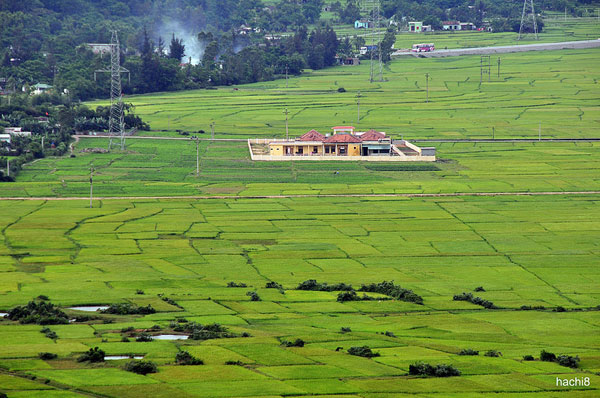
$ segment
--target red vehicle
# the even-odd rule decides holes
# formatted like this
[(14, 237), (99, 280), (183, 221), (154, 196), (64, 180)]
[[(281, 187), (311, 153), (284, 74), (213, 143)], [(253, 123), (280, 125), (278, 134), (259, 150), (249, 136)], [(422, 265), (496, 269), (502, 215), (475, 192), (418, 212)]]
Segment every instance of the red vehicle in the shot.
[(430, 52), (435, 50), (435, 47), (433, 43), (430, 43), (426, 44), (414, 44), (412, 47), (412, 52)]

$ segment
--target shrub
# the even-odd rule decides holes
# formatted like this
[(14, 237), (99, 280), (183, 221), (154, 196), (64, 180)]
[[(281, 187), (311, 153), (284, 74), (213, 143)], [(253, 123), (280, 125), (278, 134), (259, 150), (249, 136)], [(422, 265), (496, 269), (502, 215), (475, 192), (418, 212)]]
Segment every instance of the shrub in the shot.
[(190, 334), (189, 338), (193, 340), (202, 340), (237, 337), (239, 336), (228, 331), (228, 329), (216, 323), (204, 325), (194, 322), (189, 322), (178, 325), (172, 329), (177, 332), (188, 333)]
[(479, 297), (475, 297), (470, 293), (464, 293), (457, 295), (453, 295), (453, 300), (456, 301), (467, 301), (477, 305), (479, 305), (487, 309), (496, 309), (499, 307), (497, 307), (491, 302), (487, 300), (485, 300)]
[(575, 357), (567, 355), (559, 355), (557, 358), (557, 363), (561, 366), (573, 368), (577, 368), (578, 367), (578, 363), (580, 360), (578, 356)]
[(10, 310), (7, 316), (7, 318), (14, 321), (18, 321), (22, 324), (38, 324), (42, 325), (63, 324), (68, 324), (68, 315), (48, 301), (43, 300), (41, 301), (30, 301), (26, 306), (18, 306)]
[(256, 292), (250, 291), (245, 294), (248, 296), (249, 296), (251, 301), (261, 301), (261, 300), (259, 296)]
[(531, 355), (525, 355), (524, 357), (523, 355), (523, 360), (526, 361), (534, 361), (534, 357)]
[(540, 354), (540, 359), (541, 361), (554, 362), (557, 360), (556, 355), (553, 353), (542, 350)]
[(136, 338), (136, 342), (149, 342), (153, 340), (152, 336), (149, 333), (143, 332)]
[(143, 290), (139, 289), (137, 289), (136, 292), (136, 294), (141, 295), (145, 294)]
[(102, 362), (104, 361), (105, 353), (104, 351), (99, 349), (98, 347), (94, 347), (93, 349), (91, 348), (85, 353), (78, 357), (77, 361), (80, 362), (86, 362), (84, 361), (93, 362)]
[(124, 370), (139, 374), (144, 375), (151, 373), (157, 373), (158, 371), (156, 364), (150, 361), (130, 361), (125, 365)]
[(342, 93), (346, 92), (346, 89), (344, 87), (340, 87), (336, 90), (340, 93)]
[(383, 294), (391, 297), (397, 300), (415, 303), (421, 305), (424, 303), (422, 297), (415, 293), (411, 290), (405, 289), (398, 285), (395, 285), (393, 281), (384, 281), (377, 284), (373, 283), (369, 285), (362, 285), (359, 291), (364, 292), (370, 292)]
[(49, 301), (50, 300), (48, 296), (44, 295), (41, 295), (37, 296), (37, 299), (45, 301)]
[(341, 332), (344, 333), (351, 332), (351, 328), (349, 327), (341, 327)]
[(566, 312), (566, 309), (564, 307), (560, 306), (557, 307), (552, 311), (557, 312)]
[(393, 332), (387, 331), (382, 334), (386, 335), (384, 336), (396, 338), (397, 337)]
[(112, 304), (106, 309), (99, 311), (107, 314), (124, 315), (139, 314), (143, 314), (143, 315), (156, 313), (156, 310), (150, 305), (143, 307), (138, 307), (133, 305), (129, 303), (122, 303), (118, 304)]
[(276, 289), (283, 290), (283, 289), (282, 285), (276, 282), (272, 281), (268, 282), (267, 281), (265, 288), (271, 288)]
[(39, 358), (43, 360), (50, 360), (55, 359), (59, 356), (58, 355), (53, 353), (47, 352), (40, 352), (38, 355)]
[(123, 328), (119, 331), (121, 331), (121, 333), (125, 333), (132, 332), (136, 329), (135, 328), (131, 326)]
[(248, 286), (244, 283), (237, 283), (232, 281), (227, 283), (227, 287), (238, 288), (244, 288)]
[(204, 365), (203, 361), (192, 356), (189, 352), (185, 351), (181, 351), (176, 354), (175, 360), (178, 365)]
[(293, 342), (283, 340), (281, 344), (287, 347), (304, 347), (305, 343), (303, 340), (298, 338)]
[(361, 300), (360, 299), (357, 294), (354, 290), (351, 291), (343, 291), (338, 294), (337, 299), (338, 302), (355, 301)]
[(441, 364), (434, 366), (426, 363), (420, 362), (416, 362), (416, 363), (409, 365), (409, 375), (419, 375), (428, 376), (443, 377), (460, 376), (460, 371), (451, 365)]
[(501, 352), (494, 350), (488, 350), (484, 355), (484, 356), (491, 357), (499, 357), (503, 354)]
[(243, 366), (244, 364), (244, 363), (238, 360), (236, 361), (229, 360), (225, 362), (225, 365), (232, 365)]
[(473, 290), (476, 292), (485, 292), (486, 290), (481, 286), (477, 287)]
[(348, 353), (351, 355), (369, 358), (381, 356), (380, 355), (379, 353), (375, 353), (367, 346), (363, 346), (361, 347), (352, 347), (348, 349)]
[(311, 280), (307, 280), (299, 284), (296, 290), (321, 291), (329, 291), (327, 292), (336, 291), (349, 291), (354, 290), (351, 285), (348, 285), (344, 283), (340, 283), (332, 285), (325, 283), (318, 283), (316, 280), (312, 279)]
[(458, 355), (471, 356), (475, 356), (479, 355), (479, 351), (471, 349), (462, 349), (458, 354)]
[(172, 299), (163, 295), (164, 294), (159, 294), (158, 297), (160, 297), (162, 301), (166, 302), (171, 305), (177, 307), (181, 309), (183, 309), (183, 307), (182, 307)]
[(130, 342), (130, 339), (128, 337), (124, 336), (121, 338), (121, 342)]
[(47, 327), (43, 327), (40, 332), (45, 334), (46, 337), (50, 339), (54, 340), (58, 339), (57, 333), (53, 331)]

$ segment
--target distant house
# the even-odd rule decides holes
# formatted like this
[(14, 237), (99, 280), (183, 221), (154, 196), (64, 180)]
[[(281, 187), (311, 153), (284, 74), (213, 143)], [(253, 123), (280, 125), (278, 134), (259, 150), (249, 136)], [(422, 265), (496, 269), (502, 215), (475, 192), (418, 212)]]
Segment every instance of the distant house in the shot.
[(361, 55), (365, 55), (370, 51), (377, 51), (378, 46), (376, 45), (367, 45), (369, 46), (364, 46), (360, 48), (359, 54)]
[(101, 56), (105, 54), (110, 54), (112, 46), (111, 44), (88, 43), (87, 43), (86, 44), (91, 50), (94, 54), (100, 54)]
[(11, 135), (9, 134), (0, 134), (0, 143), (5, 143), (10, 144), (11, 142)]
[(472, 23), (462, 23), (461, 21), (460, 25), (461, 29), (460, 30), (464, 31), (475, 30), (477, 29), (475, 25)]
[(337, 126), (332, 128), (334, 135), (323, 135), (314, 129), (295, 139), (288, 140), (276, 139), (268, 140), (260, 139), (248, 141), (252, 159), (269, 161), (296, 160), (351, 160), (374, 161), (435, 161), (435, 152), (430, 149), (425, 153), (418, 147), (404, 140), (394, 141), (383, 132), (372, 130), (365, 132), (356, 132), (354, 126)]
[(409, 25), (409, 32), (415, 33), (419, 33), (422, 32), (423, 28), (423, 22), (421, 21), (412, 21), (408, 23)]
[(52, 86), (47, 84), (39, 83), (38, 83), (33, 86), (32, 87), (33, 91), (31, 93), (34, 95), (39, 95), (53, 88), (52, 87)]
[(32, 133), (33, 132), (26, 131), (22, 131), (22, 127), (5, 127), (4, 130), (5, 133), (10, 135), (17, 136), (31, 137)]
[(359, 19), (361, 20), (356, 20), (354, 26), (355, 29), (367, 29), (373, 27), (372, 22), (366, 19)]
[(452, 31), (457, 30), (461, 30), (460, 22), (458, 21), (443, 21), (442, 24), (442, 29), (448, 31), (448, 30)]
[(336, 56), (336, 60), (339, 66), (340, 65), (346, 65), (355, 66), (360, 65), (360, 59), (356, 57), (342, 57)]

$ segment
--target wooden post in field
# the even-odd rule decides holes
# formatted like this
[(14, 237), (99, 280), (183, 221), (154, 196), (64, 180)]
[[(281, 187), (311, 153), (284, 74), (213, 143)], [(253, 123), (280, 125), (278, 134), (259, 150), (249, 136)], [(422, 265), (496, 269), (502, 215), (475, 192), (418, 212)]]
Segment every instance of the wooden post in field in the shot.
[(199, 175), (199, 137), (197, 136), (192, 136), (191, 139), (196, 141), (196, 177), (200, 176)]
[(212, 122), (210, 126), (211, 126), (211, 140), (214, 140), (214, 130), (215, 122)]
[(90, 168), (90, 208), (92, 208), (93, 204), (93, 173), (94, 171), (93, 164)]
[(7, 158), (7, 176), (10, 177), (10, 158)]
[(360, 89), (357, 94), (357, 126), (359, 125), (360, 121)]
[(541, 141), (541, 121), (539, 124), (538, 137), (538, 141)]
[(286, 137), (286, 141), (289, 140), (288, 122), (288, 110), (286, 107), (284, 112), (285, 114), (285, 119)]
[(495, 138), (495, 127), (492, 127), (492, 140), (496, 139)]
[(429, 77), (429, 73), (426, 73), (426, 103), (430, 102), (429, 101), (429, 94), (428, 96), (429, 88), (428, 83)]
[(501, 59), (502, 58), (498, 57), (497, 64), (498, 64), (498, 68), (497, 77), (500, 78), (500, 71)]

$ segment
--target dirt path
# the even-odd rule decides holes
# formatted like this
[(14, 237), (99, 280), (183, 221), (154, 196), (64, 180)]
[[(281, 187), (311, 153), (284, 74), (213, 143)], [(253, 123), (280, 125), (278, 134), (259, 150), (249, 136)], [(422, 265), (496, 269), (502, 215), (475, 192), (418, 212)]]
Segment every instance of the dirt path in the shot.
[[(600, 191), (559, 191), (555, 192), (489, 192), (441, 193), (437, 194), (429, 193), (370, 194), (316, 194), (294, 195), (269, 195), (259, 196), (255, 195), (249, 196), (238, 195), (224, 196), (138, 196), (93, 197), (94, 200), (175, 200), (198, 200), (251, 199), (282, 199), (305, 198), (333, 198), (354, 197), (358, 198), (365, 197), (431, 198), (480, 196), (484, 197), (507, 196), (561, 196), (584, 195), (599, 195)], [(89, 200), (89, 197), (6, 197), (0, 199), (0, 201), (64, 201)]]

